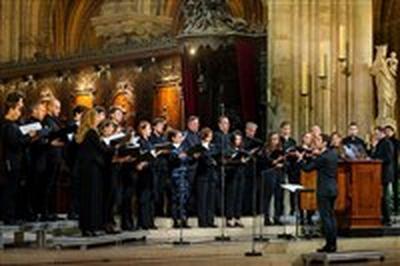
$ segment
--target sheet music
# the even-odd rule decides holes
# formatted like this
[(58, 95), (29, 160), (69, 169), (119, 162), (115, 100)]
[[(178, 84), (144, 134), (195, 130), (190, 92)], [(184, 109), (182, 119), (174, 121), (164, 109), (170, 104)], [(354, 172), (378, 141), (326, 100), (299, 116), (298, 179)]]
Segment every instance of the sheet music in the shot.
[(281, 186), (282, 188), (290, 191), (291, 192), (296, 192), (298, 190), (303, 190), (304, 188), (304, 186), (296, 184), (282, 184)]
[(116, 140), (122, 138), (123, 138), (127, 135), (125, 133), (121, 132), (114, 134), (109, 137), (105, 138), (103, 138), (103, 141), (107, 144), (105, 145), (110, 145), (111, 141)]
[(42, 127), (41, 123), (37, 122), (33, 122), (35, 123), (32, 123), (20, 126), (19, 128), (22, 134), (25, 135), (29, 133), (30, 132), (34, 131), (38, 131), (42, 129)]
[(72, 141), (74, 137), (74, 134), (72, 133), (68, 134), (67, 133), (67, 137), (69, 141)]

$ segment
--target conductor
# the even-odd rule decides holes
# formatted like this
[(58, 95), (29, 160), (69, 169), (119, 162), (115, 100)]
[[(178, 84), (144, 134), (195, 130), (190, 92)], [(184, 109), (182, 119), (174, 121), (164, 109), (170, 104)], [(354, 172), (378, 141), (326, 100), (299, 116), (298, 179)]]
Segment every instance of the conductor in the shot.
[(335, 202), (337, 195), (337, 188), (336, 177), (338, 165), (338, 155), (334, 149), (329, 148), (330, 138), (328, 135), (322, 134), (320, 140), (316, 143), (317, 149), (314, 150), (314, 158), (308, 161), (303, 160), (304, 153), (297, 153), (301, 167), (304, 171), (309, 172), (315, 170), (318, 172), (317, 187), (317, 200), (318, 210), (320, 214), (324, 234), (326, 242), (325, 246), (317, 250), (317, 252), (336, 252), (337, 248), (336, 237), (337, 239), (337, 229), (334, 211)]

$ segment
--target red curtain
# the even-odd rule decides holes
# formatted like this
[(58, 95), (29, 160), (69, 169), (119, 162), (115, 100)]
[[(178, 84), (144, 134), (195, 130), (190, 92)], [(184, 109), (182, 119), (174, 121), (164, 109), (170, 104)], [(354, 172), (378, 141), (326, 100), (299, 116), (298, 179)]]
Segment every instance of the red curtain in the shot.
[(257, 116), (256, 113), (256, 107), (257, 103), (256, 98), (256, 90), (257, 86), (256, 77), (257, 70), (256, 63), (257, 57), (256, 59), (257, 52), (256, 45), (253, 40), (246, 39), (241, 40), (237, 40), (235, 45), (236, 47), (237, 65), (238, 69), (239, 87), (240, 94), (241, 100), (241, 110), (244, 121), (256, 121)]
[(191, 115), (197, 115), (198, 109), (198, 92), (199, 92), (196, 80), (197, 79), (196, 70), (196, 64), (188, 57), (186, 53), (182, 57), (182, 70), (183, 98), (185, 102), (185, 116), (187, 117)]

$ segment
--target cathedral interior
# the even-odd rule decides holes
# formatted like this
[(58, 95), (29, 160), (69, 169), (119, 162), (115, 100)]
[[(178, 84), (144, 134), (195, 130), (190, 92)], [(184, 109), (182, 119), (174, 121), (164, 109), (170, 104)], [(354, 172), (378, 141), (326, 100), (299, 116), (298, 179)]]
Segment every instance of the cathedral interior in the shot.
[[(358, 121), (364, 134), (374, 126), (377, 115), (377, 90), (369, 70), (374, 58), (376, 45), (387, 44), (389, 51), (399, 52), (400, 42), (396, 33), (399, 24), (396, 15), (400, 5), (398, 1), (368, 0), (347, 1), (235, 0), (227, 1), (228, 14), (245, 24), (248, 32), (223, 47), (211, 49), (205, 45), (199, 45), (198, 54), (192, 55), (181, 37), (185, 26), (184, 12), (181, 0), (87, 0), (83, 1), (65, 0), (4, 0), (0, 2), (1, 24), (0, 60), (1, 96), (15, 89), (23, 91), (31, 101), (47, 93), (52, 93), (63, 102), (63, 116), (68, 116), (72, 107), (77, 104), (110, 106), (117, 103), (132, 111), (132, 122), (159, 114), (166, 115), (175, 127), (181, 127), (184, 117), (198, 112), (205, 121), (214, 120), (219, 111), (219, 104), (224, 103), (228, 113), (237, 118), (237, 123), (243, 120), (255, 120), (261, 124), (264, 132), (275, 127), (283, 120), (292, 121), (296, 135), (315, 124), (321, 124), (324, 131), (343, 130), (350, 121)], [(242, 94), (241, 98), (233, 97), (238, 93)]]
[[(218, 117), (222, 114), (228, 115), (234, 129), (243, 128), (248, 120), (259, 124), (259, 137), (265, 139), (268, 133), (279, 130), (282, 121), (290, 121), (293, 138), (298, 139), (315, 125), (319, 125), (323, 133), (339, 132), (345, 136), (350, 124), (356, 121), (362, 138), (369, 140), (375, 126), (390, 126), (397, 130), (400, 125), (400, 80), (397, 76), (398, 56), (400, 52), (400, 0), (0, 0), (0, 114), (4, 111), (7, 94), (16, 91), (23, 92), (26, 107), (43, 99), (58, 98), (62, 104), (61, 121), (71, 120), (73, 108), (79, 105), (87, 107), (103, 106), (108, 110), (115, 105), (125, 112), (127, 128), (135, 128), (141, 120), (150, 120), (155, 117), (165, 117), (172, 128), (184, 130), (188, 117), (198, 115), (202, 125), (217, 128)], [(212, 254), (205, 263), (194, 255), (179, 264), (173, 264), (184, 253), (155, 248), (151, 252), (142, 246), (130, 253), (148, 265), (227, 265), (242, 265), (234, 258), (243, 247), (232, 243), (227, 250), (204, 245), (200, 250), (190, 249), (191, 254)], [(271, 252), (270, 265), (304, 265), (298, 262), (299, 252), (307, 252), (306, 246), (314, 249), (319, 242), (311, 242), (287, 257), (265, 246), (264, 251)], [(373, 243), (384, 246), (396, 259), (395, 266), (399, 262), (398, 253), (392, 252), (392, 247), (400, 247), (398, 232), (397, 237), (387, 240), (359, 241), (357, 245), (347, 242), (340, 248), (367, 247)], [(58, 184), (57, 209), (65, 214), (70, 196), (67, 191), (71, 185), (66, 174), (62, 173)], [(106, 250), (103, 254), (87, 252), (87, 260), (93, 260), (93, 266), (100, 257), (104, 262), (121, 259), (119, 251)], [(41, 249), (35, 265), (54, 260), (53, 255)], [(61, 254), (60, 263), (82, 255), (74, 252)], [(29, 251), (21, 257), (23, 264), (30, 265), (30, 257), (35, 251)], [(7, 253), (8, 262), (20, 262), (17, 254)], [(254, 265), (265, 265), (265, 261), (254, 259)], [(231, 257), (221, 258), (225, 251)], [(0, 266), (2, 254), (0, 249)]]

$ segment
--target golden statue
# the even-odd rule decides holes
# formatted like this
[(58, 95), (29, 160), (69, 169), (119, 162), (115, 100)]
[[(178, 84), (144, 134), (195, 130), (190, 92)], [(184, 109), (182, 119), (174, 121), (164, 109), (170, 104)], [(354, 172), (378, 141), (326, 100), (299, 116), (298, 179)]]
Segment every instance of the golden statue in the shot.
[(395, 113), (395, 109), (397, 97), (396, 86), (396, 76), (398, 61), (395, 53), (391, 53), (390, 58), (387, 58), (387, 45), (380, 45), (375, 47), (377, 51), (375, 59), (371, 68), (371, 74), (374, 78), (377, 89), (378, 103), (378, 116), (376, 120), (377, 125), (385, 126), (386, 125), (396, 126)]

